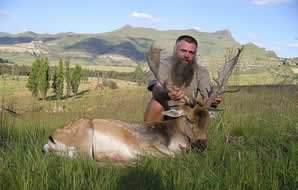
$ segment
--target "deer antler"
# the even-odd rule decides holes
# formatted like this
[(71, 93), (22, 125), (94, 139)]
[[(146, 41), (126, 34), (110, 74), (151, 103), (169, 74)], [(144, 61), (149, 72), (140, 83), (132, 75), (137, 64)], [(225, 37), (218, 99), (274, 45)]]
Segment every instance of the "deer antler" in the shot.
[(147, 60), (148, 65), (155, 78), (158, 82), (160, 82), (160, 78), (158, 72), (159, 74), (160, 59), (160, 55), (161, 49), (159, 48), (155, 48), (152, 44), (148, 52), (145, 56)]
[(221, 95), (227, 91), (224, 90), (224, 86), (226, 82), (230, 76), (234, 68), (239, 61), (239, 59), (240, 55), (243, 50), (243, 46), (240, 48), (238, 48), (238, 52), (237, 53), (234, 57), (230, 58), (231, 56), (231, 54), (229, 55), (223, 68), (221, 71), (218, 71), (218, 78), (214, 80), (216, 84), (217, 85), (212, 87), (210, 92), (208, 92), (209, 98), (207, 102), (208, 107), (210, 107), (211, 104), (218, 95)]

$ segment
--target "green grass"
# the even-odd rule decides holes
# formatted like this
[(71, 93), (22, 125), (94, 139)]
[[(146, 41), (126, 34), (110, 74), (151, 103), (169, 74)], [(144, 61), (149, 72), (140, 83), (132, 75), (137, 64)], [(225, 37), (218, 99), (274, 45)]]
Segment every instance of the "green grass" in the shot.
[(234, 75), (229, 82), (230, 85), (263, 85), (278, 84), (282, 79), (274, 77), (273, 75), (268, 72), (263, 72), (259, 73), (252, 73), (234, 74)]
[(0, 189), (242, 189), (296, 189), (298, 185), (298, 156), (298, 126), (297, 87), (255, 87), (243, 88), (239, 93), (226, 95), (222, 105), (224, 109), (211, 123), (209, 130), (209, 142), (207, 151), (202, 153), (190, 152), (180, 155), (175, 158), (145, 158), (140, 160), (134, 165), (126, 167), (113, 165), (108, 163), (104, 164), (91, 161), (76, 159), (69, 159), (52, 155), (44, 155), (41, 150), (43, 145), (47, 142), (47, 138), (53, 131), (71, 119), (83, 117), (113, 118), (131, 122), (141, 122), (143, 113), (150, 94), (145, 91), (145, 87), (127, 85), (115, 90), (106, 89), (101, 91), (92, 90), (80, 96), (58, 101), (33, 101), (29, 94), (19, 97), (18, 93), (1, 95), (5, 106), (15, 107), (16, 110), (24, 110), (30, 106), (42, 107), (42, 110), (49, 110), (54, 104), (65, 105), (69, 108), (68, 112), (56, 113), (43, 111), (37, 112), (22, 112), (23, 116), (15, 119), (6, 113), (0, 113)]

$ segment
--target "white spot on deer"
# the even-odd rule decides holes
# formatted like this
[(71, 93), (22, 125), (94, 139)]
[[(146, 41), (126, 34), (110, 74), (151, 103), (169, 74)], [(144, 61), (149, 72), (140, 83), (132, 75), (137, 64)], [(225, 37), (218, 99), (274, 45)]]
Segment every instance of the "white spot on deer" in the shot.
[(94, 135), (94, 139), (93, 146), (95, 154), (96, 154), (95, 157), (105, 158), (106, 157), (110, 158), (113, 160), (123, 160), (132, 159), (136, 158), (137, 154), (134, 150), (132, 150), (130, 146), (124, 142), (120, 141), (117, 137), (115, 137), (100, 133), (95, 133)]

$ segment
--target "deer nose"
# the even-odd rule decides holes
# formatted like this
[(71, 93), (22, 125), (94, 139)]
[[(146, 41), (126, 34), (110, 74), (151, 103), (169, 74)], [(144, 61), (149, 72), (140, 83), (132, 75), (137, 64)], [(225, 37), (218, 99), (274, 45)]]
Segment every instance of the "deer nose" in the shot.
[(191, 144), (192, 149), (198, 152), (203, 152), (207, 147), (207, 140), (202, 140), (200, 139), (196, 141)]

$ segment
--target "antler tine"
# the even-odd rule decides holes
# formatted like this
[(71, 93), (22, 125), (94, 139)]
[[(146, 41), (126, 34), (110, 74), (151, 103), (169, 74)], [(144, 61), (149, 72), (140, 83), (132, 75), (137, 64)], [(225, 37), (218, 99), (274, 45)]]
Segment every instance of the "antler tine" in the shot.
[(234, 89), (224, 90), (222, 92), (221, 91), (219, 95), (221, 95), (225, 93), (233, 93), (241, 91), (240, 90), (239, 86), (238, 88)]
[(218, 78), (214, 80), (216, 83), (216, 90), (213, 89), (209, 96), (209, 99), (206, 104), (210, 106), (216, 96), (223, 94), (225, 92), (224, 89), (225, 82), (227, 81), (231, 74), (234, 68), (239, 61), (239, 59), (240, 55), (243, 50), (243, 46), (240, 48), (238, 48), (238, 51), (236, 55), (232, 58), (229, 57), (231, 57), (231, 53), (230, 51), (228, 57), (231, 58), (224, 61), (226, 62), (222, 70), (220, 71), (218, 71)]
[[(213, 78), (213, 80), (219, 87), (220, 83), (218, 80), (218, 79)], [(218, 73), (218, 75), (219, 75), (219, 74)]]

